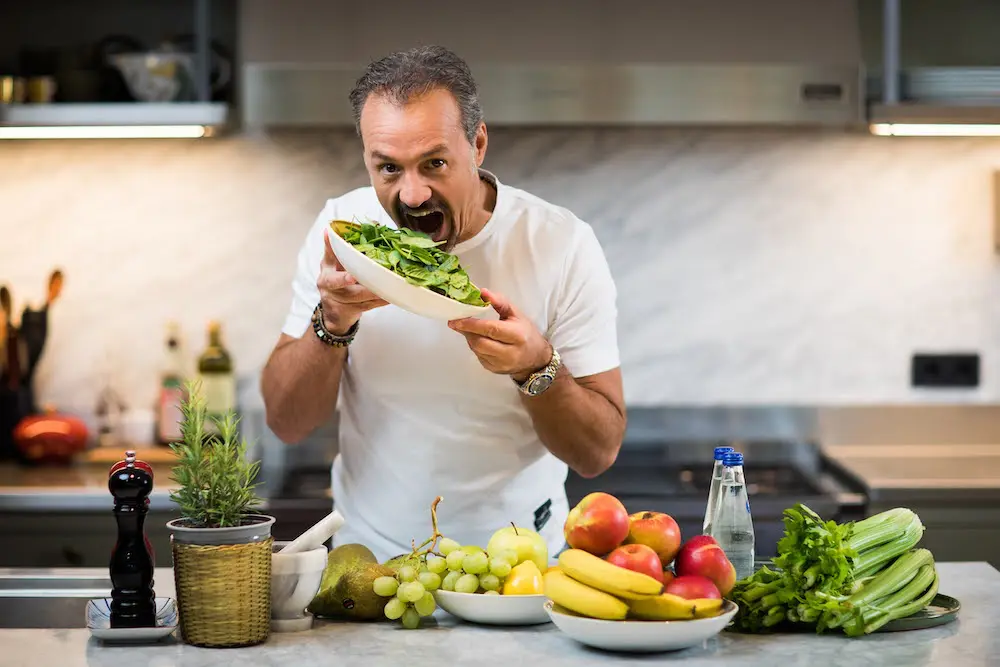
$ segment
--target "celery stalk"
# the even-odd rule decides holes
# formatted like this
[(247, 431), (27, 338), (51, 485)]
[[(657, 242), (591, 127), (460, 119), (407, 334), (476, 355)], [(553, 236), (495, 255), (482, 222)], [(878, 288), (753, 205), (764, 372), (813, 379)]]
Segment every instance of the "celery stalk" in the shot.
[(890, 621), (909, 616), (924, 608), (932, 601), (937, 593), (939, 584), (939, 577), (935, 570), (931, 585), (922, 596), (907, 604), (898, 607), (891, 611), (868, 623), (864, 627), (864, 634), (870, 634), (874, 632)]
[(847, 602), (848, 606), (859, 607), (873, 602), (902, 588), (906, 583), (912, 579), (922, 565), (933, 563), (933, 557), (929, 550), (921, 548), (910, 551), (902, 555), (859, 591), (850, 597)]

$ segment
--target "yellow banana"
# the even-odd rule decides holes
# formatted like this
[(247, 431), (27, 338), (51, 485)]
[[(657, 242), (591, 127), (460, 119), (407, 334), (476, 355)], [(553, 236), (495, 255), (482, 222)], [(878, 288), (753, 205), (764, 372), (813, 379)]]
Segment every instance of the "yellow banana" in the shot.
[(669, 593), (665, 593), (658, 596), (629, 602), (630, 616), (637, 619), (666, 621), (667, 620), (687, 620), (712, 616), (717, 614), (722, 605), (722, 599), (685, 599)]
[(547, 571), (544, 577), (544, 585), (545, 595), (556, 604), (578, 614), (589, 617), (606, 620), (624, 620), (629, 612), (627, 604), (611, 595), (595, 589), (571, 578), (559, 570)]
[(699, 599), (694, 601), (696, 604), (696, 609), (695, 614), (696, 618), (707, 618), (719, 615), (722, 609), (723, 603), (723, 599)]
[(577, 549), (569, 549), (560, 554), (558, 561), (560, 569), (568, 576), (582, 583), (619, 598), (634, 600), (659, 595), (664, 587), (660, 582), (650, 576), (615, 565), (585, 551)]

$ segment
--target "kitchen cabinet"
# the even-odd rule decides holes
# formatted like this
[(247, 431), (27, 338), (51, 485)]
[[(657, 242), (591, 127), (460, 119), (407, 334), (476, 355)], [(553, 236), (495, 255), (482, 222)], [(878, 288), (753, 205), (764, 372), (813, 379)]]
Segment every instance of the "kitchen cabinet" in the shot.
[[(901, 0), (899, 18), (899, 62), (902, 67), (1000, 67), (1000, 40), (996, 39), (997, 26), (1000, 26), (1000, 3), (983, 0)], [(857, 5), (863, 59), (869, 69), (879, 69), (883, 66), (884, 28), (884, 2), (861, 0)]]
[[(0, 102), (0, 125), (9, 127), (63, 125), (85, 126), (191, 124), (222, 125), (235, 98), (237, 0), (144, 0), (38, 0), (31, 3), (5, 3), (0, 30), (0, 89), (5, 97)], [(202, 68), (202, 53), (208, 66)]]

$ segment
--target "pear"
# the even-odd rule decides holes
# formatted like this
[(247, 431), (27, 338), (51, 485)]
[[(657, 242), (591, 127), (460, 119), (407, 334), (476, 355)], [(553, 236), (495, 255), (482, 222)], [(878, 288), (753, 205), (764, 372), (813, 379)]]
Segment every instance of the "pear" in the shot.
[(373, 590), (374, 580), (382, 576), (394, 576), (395, 572), (392, 568), (375, 563), (348, 571), (342, 576), (333, 590), (331, 596), (338, 606), (335, 617), (358, 621), (371, 621), (383, 619), (384, 607), (391, 598), (378, 596)]
[(351, 543), (338, 546), (330, 551), (318, 591), (307, 608), (309, 612), (319, 616), (338, 615), (341, 604), (336, 600), (334, 592), (341, 578), (349, 572), (361, 569), (369, 565), (377, 565), (377, 559), (372, 551), (362, 544)]

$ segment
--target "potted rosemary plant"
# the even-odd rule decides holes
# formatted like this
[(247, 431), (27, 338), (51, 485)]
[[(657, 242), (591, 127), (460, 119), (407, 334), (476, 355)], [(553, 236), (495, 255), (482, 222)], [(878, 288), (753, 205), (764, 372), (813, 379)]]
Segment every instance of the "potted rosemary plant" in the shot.
[(254, 512), (260, 501), (255, 491), (259, 463), (246, 458), (247, 445), (238, 430), (239, 420), (233, 412), (209, 419), (200, 383), (188, 382), (182, 408), (181, 439), (170, 445), (178, 458), (170, 478), (178, 485), (169, 495), (180, 509), (180, 517), (166, 523), (171, 535), (171, 547), (181, 631), (187, 642), (202, 646), (243, 646), (261, 643), (267, 639), (270, 626), (270, 590), (273, 517)]

